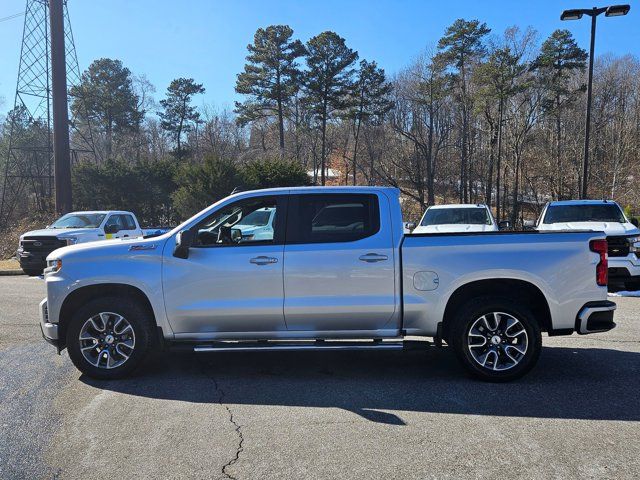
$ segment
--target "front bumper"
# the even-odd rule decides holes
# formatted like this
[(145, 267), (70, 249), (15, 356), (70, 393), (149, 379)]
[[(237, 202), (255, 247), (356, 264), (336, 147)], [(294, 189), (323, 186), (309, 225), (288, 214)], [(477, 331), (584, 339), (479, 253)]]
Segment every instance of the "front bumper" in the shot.
[(613, 329), (616, 325), (613, 320), (614, 312), (616, 308), (616, 303), (609, 301), (601, 301), (597, 302), (590, 302), (584, 305), (578, 314), (576, 319), (575, 330), (580, 334), (587, 334), (603, 332)]
[(36, 252), (38, 253), (27, 252), (19, 248), (17, 252), (17, 257), (20, 265), (22, 269), (29, 270), (44, 270), (47, 265), (46, 258), (48, 254), (47, 252)]
[(41, 301), (39, 305), (40, 317), (40, 325), (43, 337), (47, 342), (59, 348), (58, 325), (59, 324), (49, 323), (48, 312), (47, 300), (46, 298)]
[(630, 281), (640, 282), (640, 259), (635, 253), (631, 253), (625, 257), (609, 257), (608, 261), (609, 267), (609, 280), (611, 284), (623, 284)]

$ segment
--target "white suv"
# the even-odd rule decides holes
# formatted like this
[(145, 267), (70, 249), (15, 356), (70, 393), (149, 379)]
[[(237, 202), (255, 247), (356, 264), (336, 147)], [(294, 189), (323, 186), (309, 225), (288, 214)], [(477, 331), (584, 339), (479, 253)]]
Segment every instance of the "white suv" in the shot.
[(636, 220), (632, 221), (627, 218), (618, 204), (610, 200), (571, 200), (567, 201), (556, 201), (548, 203), (543, 210), (536, 226), (537, 231), (580, 230), (602, 231), (607, 235), (609, 266), (609, 285), (615, 288), (640, 289), (640, 232)]

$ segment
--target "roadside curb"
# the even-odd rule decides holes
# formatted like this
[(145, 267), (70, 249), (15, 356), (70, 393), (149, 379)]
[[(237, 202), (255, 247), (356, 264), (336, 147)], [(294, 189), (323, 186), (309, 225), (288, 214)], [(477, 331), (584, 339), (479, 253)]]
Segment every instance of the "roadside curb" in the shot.
[(25, 273), (21, 270), (0, 270), (0, 276), (12, 276), (25, 275)]

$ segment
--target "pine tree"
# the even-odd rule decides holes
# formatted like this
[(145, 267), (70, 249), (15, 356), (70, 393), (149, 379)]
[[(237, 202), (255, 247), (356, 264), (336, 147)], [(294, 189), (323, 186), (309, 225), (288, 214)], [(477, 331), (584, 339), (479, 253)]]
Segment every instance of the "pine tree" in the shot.
[(159, 113), (162, 128), (174, 136), (176, 147), (176, 155), (180, 159), (183, 155), (181, 144), (182, 135), (190, 131), (193, 123), (199, 121), (200, 115), (196, 108), (190, 104), (194, 95), (204, 93), (205, 90), (202, 84), (198, 84), (191, 78), (179, 78), (172, 81), (167, 90), (167, 97), (159, 102), (164, 110)]
[(327, 124), (334, 112), (345, 110), (350, 104), (350, 95), (353, 90), (353, 79), (354, 71), (353, 66), (358, 57), (358, 53), (347, 47), (344, 39), (332, 31), (326, 31), (309, 40), (307, 44), (307, 55), (306, 59), (308, 70), (304, 76), (305, 103), (316, 118), (320, 122), (321, 134), (321, 184), (325, 185), (326, 155), (326, 136)]
[(540, 53), (534, 62), (533, 68), (538, 72), (540, 81), (548, 93), (543, 105), (546, 111), (555, 118), (556, 140), (556, 166), (558, 170), (558, 180), (556, 196), (562, 199), (564, 192), (562, 177), (563, 168), (562, 153), (562, 114), (564, 109), (577, 98), (578, 94), (585, 90), (583, 85), (576, 87), (572, 86), (571, 80), (575, 74), (584, 71), (587, 57), (587, 52), (579, 47), (571, 34), (568, 30), (556, 30), (551, 35), (542, 45)]
[(139, 97), (134, 91), (132, 74), (128, 68), (124, 67), (121, 61), (107, 58), (102, 58), (92, 62), (88, 69), (82, 75), (80, 84), (71, 88), (70, 93), (73, 98), (71, 109), (76, 117), (85, 120), (83, 116), (88, 115), (91, 124), (106, 136), (106, 158), (111, 158), (113, 146), (114, 136), (121, 133), (137, 131), (144, 117), (145, 111), (139, 107)]
[(441, 60), (455, 70), (452, 76), (453, 83), (456, 88), (461, 109), (462, 124), (461, 129), (460, 197), (460, 201), (465, 203), (469, 202), (469, 190), (468, 186), (472, 181), (468, 174), (468, 155), (469, 121), (470, 113), (472, 108), (471, 99), (468, 93), (468, 84), (471, 66), (486, 54), (486, 49), (482, 40), (491, 31), (485, 23), (481, 23), (477, 20), (467, 21), (463, 19), (458, 19), (445, 31), (445, 35), (439, 40), (438, 45)]
[(242, 73), (238, 74), (235, 91), (249, 97), (243, 102), (236, 102), (236, 113), (238, 113), (238, 122), (242, 125), (273, 115), (277, 115), (279, 132), (279, 146), (282, 153), (285, 147), (284, 126), (285, 108), (290, 101), (295, 91), (300, 74), (296, 60), (305, 54), (305, 48), (299, 40), (291, 40), (294, 31), (287, 25), (273, 25), (264, 29), (260, 28), (256, 31), (253, 44), (249, 44), (247, 48), (250, 53), (246, 58), (247, 62)]
[[(485, 200), (489, 206), (492, 202), (494, 158), (497, 157), (496, 168), (496, 219), (501, 220), (501, 206), (500, 202), (502, 145), (506, 102), (514, 95), (528, 86), (528, 82), (518, 82), (519, 78), (526, 74), (529, 66), (523, 59), (531, 47), (535, 33), (531, 28), (521, 34), (517, 27), (510, 27), (505, 32), (503, 42), (492, 49), (486, 62), (477, 66), (474, 75), (474, 81), (478, 84), (477, 96), (480, 101), (485, 103), (484, 115), (491, 128), (491, 150), (490, 150)], [(497, 112), (489, 107), (497, 102)], [(495, 112), (495, 118), (492, 113)]]
[[(356, 185), (357, 155), (361, 126), (375, 120), (380, 120), (393, 108), (393, 103), (389, 97), (392, 88), (391, 84), (387, 82), (384, 70), (378, 67), (375, 61), (362, 60), (355, 80), (353, 92), (352, 104), (347, 116), (353, 120), (354, 148), (352, 161), (353, 185)], [(370, 168), (369, 176), (372, 176), (373, 168)]]

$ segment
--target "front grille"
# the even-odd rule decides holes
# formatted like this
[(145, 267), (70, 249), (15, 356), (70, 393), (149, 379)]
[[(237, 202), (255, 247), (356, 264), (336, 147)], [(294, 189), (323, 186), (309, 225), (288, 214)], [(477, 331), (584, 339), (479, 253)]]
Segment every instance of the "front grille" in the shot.
[(608, 257), (626, 257), (629, 253), (629, 244), (628, 240), (626, 236), (607, 236), (608, 248)]
[(60, 240), (53, 236), (45, 236), (39, 237), (31, 236), (27, 236), (20, 242), (21, 246), (25, 252), (52, 252), (52, 251), (67, 245), (66, 240)]

